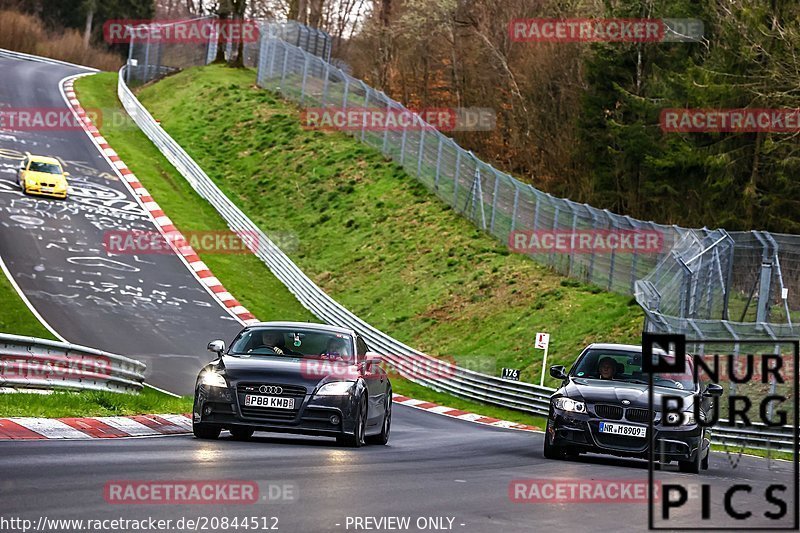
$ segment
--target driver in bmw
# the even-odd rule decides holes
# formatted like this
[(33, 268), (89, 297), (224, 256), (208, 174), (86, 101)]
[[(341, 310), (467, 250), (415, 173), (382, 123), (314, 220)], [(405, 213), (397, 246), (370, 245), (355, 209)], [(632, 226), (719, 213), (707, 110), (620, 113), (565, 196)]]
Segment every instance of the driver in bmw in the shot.
[(605, 357), (600, 360), (598, 367), (600, 379), (605, 380), (613, 380), (615, 376), (616, 372), (616, 362), (613, 358), (609, 357)]

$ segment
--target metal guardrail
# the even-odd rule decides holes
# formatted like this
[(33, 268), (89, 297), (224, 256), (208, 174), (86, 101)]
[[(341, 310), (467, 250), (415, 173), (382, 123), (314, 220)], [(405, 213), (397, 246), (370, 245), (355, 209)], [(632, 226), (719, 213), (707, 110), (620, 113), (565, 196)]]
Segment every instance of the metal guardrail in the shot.
[(0, 334), (0, 387), (45, 389), (88, 390), (120, 392), (139, 392), (143, 387), (145, 363), (119, 355), (73, 344), (31, 337), (6, 334)]
[[(208, 201), (226, 221), (231, 230), (257, 236), (252, 251), (307, 309), (324, 322), (353, 329), (363, 335), (372, 349), (378, 353), (403, 376), (412, 381), (439, 391), (540, 416), (547, 416), (549, 409), (549, 399), (554, 389), (523, 382), (513, 382), (446, 363), (417, 351), (365, 322), (333, 299), (321, 289), (285, 254), (276, 246), (262, 230), (237, 208), (175, 140), (165, 132), (127, 87), (123, 70), (119, 71), (118, 96), (127, 112), (138, 126), (202, 198)], [(750, 448), (781, 450), (792, 450), (792, 428), (759, 428), (745, 430), (730, 428), (714, 429), (719, 434), (713, 441), (719, 444), (745, 444)], [(432, 373), (424, 371), (426, 365), (436, 368)]]

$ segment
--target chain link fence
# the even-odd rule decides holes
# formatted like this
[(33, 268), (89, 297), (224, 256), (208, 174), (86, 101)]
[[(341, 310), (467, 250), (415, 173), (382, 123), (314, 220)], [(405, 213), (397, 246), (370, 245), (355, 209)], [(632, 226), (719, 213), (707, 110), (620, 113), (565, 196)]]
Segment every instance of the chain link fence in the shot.
[[(395, 161), (452, 208), (512, 248), (514, 236), (544, 232), (579, 233), (583, 231), (657, 234), (660, 244), (656, 250), (585, 249), (561, 252), (524, 251), (530, 258), (561, 273), (613, 292), (634, 295), (646, 314), (646, 330), (680, 333), (701, 338), (797, 338), (794, 326), (800, 306), (800, 236), (685, 228), (635, 219), (551, 195), (522, 182), (484, 162), (400, 104), (330, 63), (331, 36), (294, 22), (259, 21), (259, 41), (244, 44), (245, 64), (257, 68), (257, 85), (278, 92), (306, 108), (326, 108), (367, 114), (373, 111), (413, 117), (413, 123), (402, 127), (368, 128), (364, 119), (362, 128), (348, 132)], [(188, 50), (172, 44), (169, 50), (133, 44), (131, 58), (146, 57), (126, 70), (136, 80), (148, 80), (186, 66), (207, 63), (216, 57), (217, 38)], [(229, 43), (226, 57), (230, 57), (233, 45)]]
[[(205, 16), (178, 21), (156, 22), (127, 26), (130, 37), (126, 84), (133, 85), (144, 84), (188, 67), (208, 64), (215, 60), (220, 42), (220, 22), (217, 16)], [(281, 22), (256, 19), (246, 21), (242, 26), (256, 28), (255, 39), (243, 39), (244, 66), (253, 67), (257, 65), (261, 38), (281, 39), (325, 60), (330, 60), (332, 37), (322, 30), (311, 28), (293, 21)], [(223, 32), (226, 62), (236, 55), (239, 46), (233, 37), (235, 32)], [(184, 39), (177, 39), (175, 35), (189, 35)]]
[(573, 250), (567, 253), (541, 253), (541, 249), (527, 254), (534, 260), (567, 275), (618, 293), (635, 295), (647, 314), (647, 330), (680, 333), (707, 338), (722, 334), (724, 338), (796, 338), (791, 312), (800, 306), (800, 271), (800, 237), (762, 232), (726, 232), (722, 230), (695, 230), (638, 220), (547, 194), (492, 167), (461, 147), (400, 104), (324, 60), (279, 39), (265, 35), (260, 46), (257, 81), (261, 87), (276, 91), (308, 108), (331, 108), (358, 113), (412, 114), (413, 126), (372, 128), (363, 119), (361, 129), (350, 133), (401, 165), (410, 174), (415, 176), (443, 201), (509, 246), (519, 233), (605, 231), (659, 234), (662, 243), (658, 250)]

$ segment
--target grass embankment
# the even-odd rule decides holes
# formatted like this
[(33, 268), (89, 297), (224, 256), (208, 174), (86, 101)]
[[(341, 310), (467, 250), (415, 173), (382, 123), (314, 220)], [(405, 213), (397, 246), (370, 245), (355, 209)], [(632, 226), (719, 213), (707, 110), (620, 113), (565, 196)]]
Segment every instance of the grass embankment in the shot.
[(177, 398), (146, 387), (137, 395), (90, 391), (76, 392), (55, 392), (51, 394), (17, 393), (0, 394), (0, 417), (46, 417), (50, 418), (150, 414), (188, 413), (192, 408), (192, 397)]
[(31, 336), (52, 340), (57, 340), (38, 320), (19, 296), (4, 273), (0, 270), (0, 299), (3, 303), (0, 309), (0, 332), (18, 335)]
[(298, 108), (255, 86), (253, 71), (213, 66), (190, 69), (140, 90), (140, 100), (237, 205), (265, 230), (297, 235), (300, 245), (288, 252), (292, 259), (328, 293), (367, 321), (408, 344), (436, 356), (455, 357), (460, 364), (497, 374), (503, 366), (521, 368), (523, 380), (538, 381), (542, 352), (533, 349), (535, 331), (551, 332), (550, 362), (570, 364), (585, 344), (594, 341), (638, 341), (643, 315), (634, 300), (562, 277), (522, 256), (510, 254), (506, 246), (481, 231), (430, 194), (422, 185), (376, 151), (341, 133), (301, 129)]

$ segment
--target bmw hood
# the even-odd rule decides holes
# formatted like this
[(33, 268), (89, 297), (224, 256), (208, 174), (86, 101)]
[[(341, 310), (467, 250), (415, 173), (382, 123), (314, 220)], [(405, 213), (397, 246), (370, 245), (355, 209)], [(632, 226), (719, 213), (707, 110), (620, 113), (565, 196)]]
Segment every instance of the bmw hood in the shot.
[[(630, 407), (649, 408), (649, 398), (648, 385), (644, 384), (610, 380), (604, 380), (585, 378), (570, 378), (569, 383), (558, 391), (566, 397), (590, 403), (606, 403), (620, 405), (626, 399)], [(694, 392), (685, 390), (657, 386), (653, 388), (654, 398), (654, 409), (659, 412), (663, 395), (684, 397), (684, 405), (691, 405)]]

